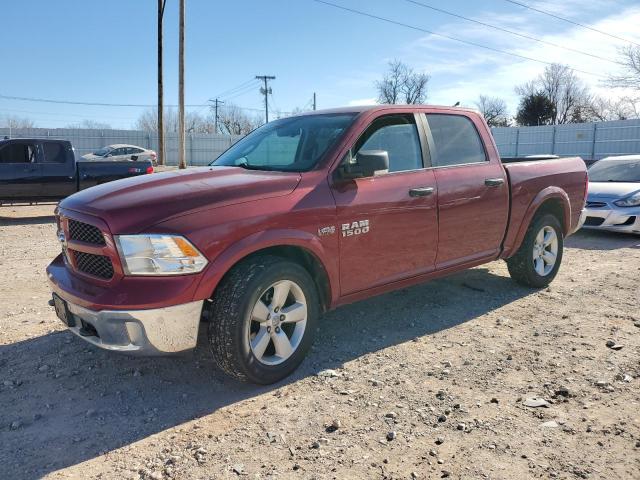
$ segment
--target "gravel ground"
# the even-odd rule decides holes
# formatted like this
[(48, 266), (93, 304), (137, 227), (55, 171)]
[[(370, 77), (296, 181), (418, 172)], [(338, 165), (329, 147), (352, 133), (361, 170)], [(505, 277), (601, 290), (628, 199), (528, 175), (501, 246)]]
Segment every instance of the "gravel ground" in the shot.
[(640, 478), (640, 238), (595, 232), (581, 233), (569, 238), (561, 272), (550, 288), (538, 291), (517, 286), (509, 278), (504, 262), (496, 262), (444, 279), (360, 302), (328, 313), (321, 323), (314, 349), (298, 371), (287, 381), (268, 387), (238, 384), (217, 371), (205, 346), (191, 354), (172, 358), (140, 359), (101, 352), (65, 331), (47, 303), (50, 295), (43, 268), (58, 252), (51, 206), (0, 207), (0, 479), (66, 478), (141, 479), (282, 478), (387, 478)]

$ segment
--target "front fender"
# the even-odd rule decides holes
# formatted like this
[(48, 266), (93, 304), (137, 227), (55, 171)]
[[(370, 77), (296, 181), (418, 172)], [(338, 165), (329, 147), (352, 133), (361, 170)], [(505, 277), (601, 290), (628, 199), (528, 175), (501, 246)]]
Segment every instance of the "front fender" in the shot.
[(558, 200), (562, 203), (564, 217), (561, 220), (564, 235), (567, 235), (571, 229), (571, 206), (569, 198), (566, 192), (562, 189), (556, 186), (549, 186), (540, 191), (529, 204), (525, 213), (520, 222), (518, 228), (514, 224), (514, 218), (510, 218), (510, 225), (508, 233), (504, 243), (502, 258), (507, 258), (514, 254), (518, 250), (524, 239), (528, 228), (536, 213), (544, 202), (554, 199)]
[(323, 244), (317, 236), (305, 231), (290, 229), (274, 229), (255, 233), (236, 242), (221, 253), (207, 266), (194, 295), (194, 299), (200, 300), (210, 298), (220, 281), (231, 268), (241, 260), (251, 254), (269, 247), (286, 246), (299, 247), (314, 255), (324, 268), (328, 277), (330, 297), (329, 304), (339, 296), (339, 285), (333, 280), (338, 278), (338, 266), (335, 255), (330, 255)]

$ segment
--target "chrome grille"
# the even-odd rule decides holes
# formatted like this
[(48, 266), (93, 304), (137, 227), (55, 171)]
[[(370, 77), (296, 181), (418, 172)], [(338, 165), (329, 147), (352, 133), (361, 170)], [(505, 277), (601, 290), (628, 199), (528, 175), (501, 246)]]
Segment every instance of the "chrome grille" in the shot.
[(106, 256), (87, 253), (74, 250), (68, 250), (72, 252), (74, 257), (77, 270), (102, 279), (111, 279), (114, 273), (113, 266), (110, 258)]
[(68, 225), (69, 229), (69, 238), (72, 240), (80, 241), (91, 244), (102, 246), (106, 245), (104, 236), (98, 228), (92, 225), (75, 220), (69, 219)]

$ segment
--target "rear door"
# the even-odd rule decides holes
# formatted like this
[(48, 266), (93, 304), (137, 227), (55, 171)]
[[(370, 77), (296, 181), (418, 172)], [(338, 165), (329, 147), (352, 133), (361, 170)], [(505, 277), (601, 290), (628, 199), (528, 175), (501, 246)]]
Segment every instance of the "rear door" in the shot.
[(436, 268), (440, 269), (498, 255), (508, 221), (509, 201), (508, 184), (505, 171), (496, 155), (490, 158), (478, 130), (484, 125), (476, 125), (472, 117), (461, 114), (439, 113), (426, 113), (427, 133), (438, 190), (438, 248)]
[(41, 196), (49, 198), (63, 198), (76, 192), (76, 171), (74, 153), (71, 146), (68, 142), (44, 141), (41, 142), (41, 148), (42, 154), (39, 159), (41, 166)]
[(337, 220), (336, 232), (339, 236), (340, 246), (340, 286), (342, 296), (433, 270), (437, 248), (437, 218), (435, 180), (434, 172), (428, 169), (428, 152), (426, 142), (416, 126), (416, 116), (412, 113), (386, 115), (376, 118), (355, 143), (347, 155), (354, 155), (363, 150), (384, 150), (388, 152), (390, 167), (388, 172), (379, 174), (373, 177), (344, 180), (333, 179), (332, 188), (337, 207)]
[(0, 144), (0, 198), (8, 200), (10, 199), (23, 200), (31, 199), (39, 197), (41, 193), (40, 174), (40, 166), (37, 161), (38, 153), (38, 145), (34, 142), (23, 140), (12, 140)]

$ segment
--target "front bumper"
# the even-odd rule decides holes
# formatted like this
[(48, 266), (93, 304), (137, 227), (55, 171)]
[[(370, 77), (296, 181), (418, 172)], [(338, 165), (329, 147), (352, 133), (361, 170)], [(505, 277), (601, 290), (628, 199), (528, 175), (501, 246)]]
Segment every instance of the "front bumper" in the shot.
[(179, 305), (155, 309), (139, 310), (107, 310), (95, 311), (67, 302), (70, 319), (68, 327), (72, 332), (95, 346), (108, 350), (140, 355), (160, 355), (177, 353), (193, 349), (196, 345), (203, 304), (202, 300)]
[(583, 228), (622, 232), (625, 233), (640, 233), (640, 207), (618, 207), (608, 203), (604, 206), (595, 208), (585, 208), (582, 216)]

